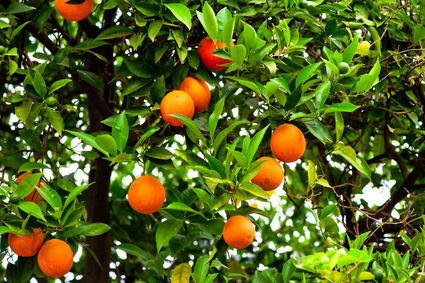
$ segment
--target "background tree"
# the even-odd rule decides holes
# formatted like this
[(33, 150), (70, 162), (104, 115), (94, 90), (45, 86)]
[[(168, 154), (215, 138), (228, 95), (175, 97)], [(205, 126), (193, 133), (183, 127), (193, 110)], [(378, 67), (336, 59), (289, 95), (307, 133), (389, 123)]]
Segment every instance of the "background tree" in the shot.
[[(35, 257), (14, 257), (8, 248), (7, 233), (24, 234), (40, 227), (46, 240), (52, 238), (64, 239), (78, 256), (66, 281), (102, 282), (117, 281), (165, 282), (174, 276), (197, 282), (226, 282), (232, 279), (259, 282), (313, 282), (320, 279), (332, 282), (401, 282), (423, 281), (425, 241), (423, 225), (425, 176), (423, 56), (425, 5), (424, 1), (244, 1), (128, 1), (120, 0), (96, 1), (89, 16), (78, 22), (68, 21), (58, 14), (53, 1), (4, 1), (0, 5), (0, 50), (2, 101), (0, 108), (1, 219), (1, 250), (6, 269), (2, 271), (9, 282), (25, 282), (34, 276), (40, 281), (44, 280)], [(282, 164), (286, 176), (283, 183), (272, 196), (250, 181), (260, 169), (262, 162), (255, 162), (260, 156), (273, 156), (270, 146), (271, 135), (278, 126), (285, 123), (296, 125), (305, 135), (306, 149), (300, 161)], [(211, 99), (207, 110), (192, 117), (174, 116), (185, 125), (175, 128), (164, 121), (159, 109), (162, 99), (190, 74), (209, 83)], [(162, 209), (152, 214), (139, 214), (130, 207), (126, 198), (129, 186), (138, 177), (145, 174), (157, 177), (166, 189), (166, 199)], [(246, 215), (257, 226), (254, 242), (245, 249), (230, 249), (222, 237), (224, 223), (231, 215)], [(206, 37), (221, 43), (215, 55), (227, 60), (224, 70), (212, 71), (201, 63), (198, 44)], [(37, 204), (24, 199), (36, 186), (45, 200)], [(14, 180), (24, 171), (34, 172), (17, 186)], [(374, 203), (366, 201), (372, 191), (383, 201)]]

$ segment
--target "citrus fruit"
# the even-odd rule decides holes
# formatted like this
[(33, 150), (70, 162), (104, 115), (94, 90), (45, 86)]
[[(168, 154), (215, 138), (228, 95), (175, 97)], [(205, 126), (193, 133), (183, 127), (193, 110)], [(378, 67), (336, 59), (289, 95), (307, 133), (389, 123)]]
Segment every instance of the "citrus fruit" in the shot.
[(91, 13), (93, 6), (93, 0), (86, 0), (80, 4), (74, 4), (66, 3), (70, 1), (71, 0), (56, 0), (56, 8), (60, 15), (65, 19), (71, 21), (80, 21), (86, 18)]
[[(216, 50), (216, 46), (213, 41), (213, 40), (207, 37), (204, 37), (200, 42), (197, 51), (199, 57), (202, 64), (209, 69), (213, 71), (218, 71), (223, 70), (227, 68), (226, 66), (221, 66), (221, 65), (232, 62), (232, 60), (221, 58), (211, 54)], [(218, 48), (222, 48), (227, 46), (222, 44), (218, 39), (216, 42)]]
[(266, 160), (261, 166), (260, 170), (257, 174), (251, 181), (251, 182), (256, 184), (261, 187), (265, 191), (271, 191), (277, 188), (281, 184), (283, 180), (284, 174), (283, 170), (279, 162), (275, 158), (265, 156), (258, 159), (259, 160)]
[(43, 234), (39, 228), (32, 228), (33, 233), (26, 235), (17, 235), (10, 232), (8, 236), (8, 241), (9, 245), (13, 252), (19, 256), (26, 257), (30, 257), (36, 255), (43, 243)]
[(179, 90), (175, 90), (170, 92), (165, 96), (161, 102), (160, 107), (160, 111), (163, 118), (168, 123), (173, 126), (180, 126), (185, 125), (176, 118), (168, 115), (171, 114), (182, 114), (192, 120), (195, 110), (195, 106), (193, 100), (189, 94), (183, 91)]
[(345, 62), (340, 62), (342, 63), (339, 63), (338, 67), (340, 74), (345, 74), (347, 73), (349, 69), (349, 65)]
[[(38, 193), (38, 192), (35, 188), (31, 193), (26, 196), (26, 201), (30, 201), (36, 203), (36, 204), (40, 202), (45, 199)], [(18, 184), (27, 176), (31, 174), (30, 172), (27, 172), (22, 174), (14, 181)], [(42, 188), (43, 186), (39, 184), (42, 183), (40, 184), (46, 183), (42, 180), (38, 182), (37, 187)]]
[(163, 186), (159, 180), (152, 176), (141, 176), (136, 179), (130, 186), (128, 193), (128, 200), (131, 207), (136, 211), (142, 214), (149, 214), (157, 212), (162, 206), (165, 200), (165, 190)]
[(10, 202), (13, 204), (18, 204), (20, 202), (20, 198), (19, 194), (18, 194), (15, 192), (11, 194), (10, 197)]
[(229, 218), (225, 224), (223, 230), (223, 236), (224, 240), (227, 244), (233, 248), (240, 249), (246, 248), (248, 246), (253, 242), (255, 234), (255, 229), (253, 223), (246, 217), (241, 215), (237, 215)]
[(204, 111), (208, 106), (211, 98), (211, 94), (208, 86), (205, 81), (193, 76), (190, 76), (185, 78), (181, 84), (176, 88), (179, 90), (184, 91), (189, 94), (192, 98), (194, 103), (195, 108), (195, 112), (199, 113)]
[(53, 108), (51, 107), (55, 107), (58, 103), (57, 99), (53, 96), (49, 96), (46, 100), (46, 102), (47, 106)]
[(73, 253), (69, 245), (65, 242), (61, 240), (57, 239), (51, 239), (44, 243), (39, 251), (37, 256), (38, 264), (42, 272), (48, 276), (56, 278), (61, 277), (68, 273), (71, 269), (73, 264)]
[(376, 268), (377, 269), (373, 269), (371, 273), (376, 277), (374, 279), (378, 282), (382, 282), (385, 276), (384, 272), (380, 269)]
[(282, 124), (276, 128), (272, 134), (270, 142), (270, 147), (272, 152), (277, 159), (283, 162), (288, 163), (294, 162), (301, 158), (304, 152), (306, 147), (306, 143), (305, 138), (303, 134), (299, 129), (299, 128), (291, 124)]

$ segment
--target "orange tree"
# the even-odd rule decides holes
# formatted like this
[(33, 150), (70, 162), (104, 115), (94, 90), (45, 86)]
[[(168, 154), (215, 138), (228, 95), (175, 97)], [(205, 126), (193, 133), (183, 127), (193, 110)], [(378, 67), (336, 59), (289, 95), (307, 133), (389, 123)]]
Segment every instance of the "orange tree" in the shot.
[[(425, 4), (423, 0), (394, 1), (360, 0), (199, 1), (195, 0), (156, 1), (120, 0), (95, 1), (88, 16), (81, 15), (92, 5), (83, 0), (57, 1), (67, 14), (65, 20), (58, 12), (55, 1), (42, 0), (32, 1), (3, 0), (0, 4), (0, 86), (2, 95), (0, 106), (0, 193), (1, 275), (9, 282), (27, 282), (33, 277), (40, 282), (54, 282), (40, 268), (36, 255), (28, 257), (17, 256), (8, 246), (8, 233), (29, 236), (35, 228), (42, 231), (45, 243), (52, 239), (61, 240), (71, 247), (75, 259), (69, 272), (69, 262), (57, 272), (47, 273), (68, 282), (225, 282), (234, 281), (275, 282), (420, 282), (424, 280), (425, 231), (423, 225), (425, 177), (424, 107), (425, 103), (424, 84)], [(165, 95), (174, 90), (190, 75), (208, 83), (211, 95), (207, 109), (192, 116), (175, 109), (185, 108), (187, 102), (171, 101), (161, 116), (160, 105)], [(165, 201), (161, 209), (150, 214), (141, 214), (132, 209), (126, 196), (133, 180), (144, 175), (156, 177), (165, 189)], [(260, 157), (267, 156), (281, 160), (279, 147), (289, 148), (293, 155), (303, 154), (298, 160), (279, 161), (284, 171), (284, 181), (274, 192), (266, 192), (252, 182), (264, 162)], [(247, 247), (237, 250), (228, 246), (223, 238), (223, 228), (227, 219), (241, 214), (255, 225), (255, 237)], [(293, 124), (305, 137), (280, 134), (271, 147), (272, 133), (282, 124)], [(146, 194), (146, 201), (159, 198), (148, 189), (136, 194), (139, 198)], [(25, 197), (35, 190), (42, 197), (38, 204)], [(166, 120), (180, 121), (184, 126), (171, 126)], [(16, 178), (23, 172), (32, 172), (17, 183)]]

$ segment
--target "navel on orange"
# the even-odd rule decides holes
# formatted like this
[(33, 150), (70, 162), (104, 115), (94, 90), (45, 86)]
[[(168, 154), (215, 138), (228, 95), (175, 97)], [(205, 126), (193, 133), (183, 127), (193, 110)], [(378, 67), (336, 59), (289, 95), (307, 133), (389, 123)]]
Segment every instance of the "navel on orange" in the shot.
[(141, 176), (136, 179), (130, 186), (128, 193), (128, 200), (131, 207), (136, 211), (143, 214), (149, 214), (157, 212), (161, 208), (164, 203), (165, 199), (165, 190), (163, 186), (159, 180), (152, 176)]

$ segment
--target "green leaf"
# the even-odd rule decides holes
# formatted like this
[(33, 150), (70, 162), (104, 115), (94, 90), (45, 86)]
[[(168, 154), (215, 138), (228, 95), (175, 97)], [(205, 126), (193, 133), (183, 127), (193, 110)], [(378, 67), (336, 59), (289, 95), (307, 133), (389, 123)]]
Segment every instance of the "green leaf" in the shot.
[(341, 138), (344, 131), (344, 119), (341, 112), (335, 112), (335, 124), (336, 138), (335, 142), (339, 142)]
[(341, 102), (343, 103), (338, 103), (334, 104), (330, 107), (325, 109), (324, 111), (325, 115), (326, 113), (339, 112), (353, 112), (359, 108), (360, 108), (360, 106), (354, 105), (348, 102)]
[(169, 219), (164, 222), (163, 222), (158, 226), (156, 231), (155, 238), (157, 246), (157, 252), (159, 252), (164, 245), (165, 244), (173, 237), (174, 237), (179, 230), (183, 227), (183, 221), (179, 219)]
[(26, 162), (19, 167), (18, 172), (29, 172), (34, 170), (35, 169), (50, 169), (50, 167), (44, 164), (36, 162)]
[(196, 211), (189, 206), (183, 203), (179, 202), (174, 202), (162, 209), (168, 209), (173, 210), (184, 211), (191, 212), (197, 214), (200, 212)]
[(189, 9), (184, 5), (180, 3), (172, 3), (168, 4), (165, 4), (165, 5), (173, 14), (176, 18), (184, 24), (185, 24), (188, 29), (190, 30), (191, 28), (191, 13)]
[(96, 236), (101, 235), (109, 231), (111, 228), (110, 226), (104, 223), (94, 223), (78, 222), (76, 226), (64, 231), (61, 235), (61, 237), (65, 238), (72, 237), (80, 235), (89, 236)]
[(152, 73), (150, 72), (149, 71), (150, 66), (148, 66), (148, 64), (143, 63), (143, 62), (125, 59), (124, 60), (124, 61), (129, 70), (135, 75), (141, 78), (149, 79), (154, 77)]
[(15, 113), (18, 118), (25, 124), (32, 107), (33, 103), (31, 100), (27, 100), (29, 101), (24, 101), (20, 104), (17, 106), (15, 106)]
[(95, 141), (98, 146), (108, 153), (108, 157), (109, 155), (109, 154), (114, 156), (117, 155), (117, 145), (114, 138), (111, 135), (107, 134), (102, 134), (104, 135), (100, 135), (96, 136)]
[(42, 97), (43, 97), (46, 95), (47, 91), (47, 88), (44, 79), (38, 70), (35, 72), (34, 81), (34, 87), (37, 93)]
[(293, 263), (291, 259), (288, 259), (283, 266), (282, 271), (282, 275), (283, 283), (289, 283), (290, 281), (290, 280), (294, 274), (296, 269), (296, 267)]
[(96, 40), (103, 40), (112, 39), (120, 37), (124, 37), (130, 35), (131, 35), (135, 32), (128, 27), (124, 26), (115, 26), (108, 28), (100, 33), (96, 38)]
[(156, 132), (159, 130), (160, 130), (160, 128), (155, 126), (151, 126), (153, 127), (150, 127), (144, 132), (139, 140), (134, 147), (135, 149), (142, 145), (144, 141), (145, 141), (150, 137)]
[(26, 5), (22, 3), (16, 2), (12, 2), (7, 8), (5, 12), (5, 14), (12, 14), (23, 13), (31, 11), (36, 9), (36, 8)]
[(218, 120), (222, 112), (224, 105), (225, 100), (226, 98), (224, 95), (217, 103), (214, 108), (214, 110), (212, 114), (210, 116), (208, 122), (210, 138), (212, 140), (214, 140), (214, 135), (218, 122)]
[(195, 138), (199, 140), (203, 143), (205, 144), (206, 142), (206, 140), (202, 133), (197, 126), (192, 120), (185, 116), (181, 114), (169, 114), (169, 116), (171, 116), (177, 119), (183, 123), (184, 123), (187, 128), (192, 132)]
[(263, 138), (269, 126), (268, 124), (267, 126), (262, 129), (256, 133), (250, 142), (249, 145), (248, 149), (245, 155), (246, 157), (247, 164), (250, 164), (254, 155), (262, 141), (263, 141)]
[(315, 97), (314, 103), (315, 103), (316, 108), (320, 111), (323, 107), (329, 95), (331, 87), (331, 85), (330, 81), (326, 81), (326, 82), (321, 83), (316, 89), (314, 93)]
[(151, 147), (146, 153), (145, 151), (145, 155), (156, 159), (166, 160), (171, 159), (175, 157), (173, 153), (166, 149), (161, 147)]
[(57, 81), (56, 81), (52, 83), (52, 84), (49, 88), (48, 94), (50, 94), (57, 90), (61, 88), (70, 82), (72, 82), (72, 80), (70, 79), (62, 79)]
[(64, 121), (61, 115), (57, 112), (53, 110), (48, 107), (45, 108), (47, 116), (49, 120), (49, 121), (53, 127), (58, 133), (61, 137), (62, 136), (62, 132), (65, 126)]
[(90, 186), (94, 183), (89, 183), (91, 184), (87, 184), (79, 186), (73, 189), (72, 190), (67, 197), (64, 204), (63, 208), (65, 209), (76, 197)]
[(80, 132), (65, 130), (80, 139), (84, 142), (98, 150), (102, 153), (107, 156), (109, 156), (108, 152), (106, 151), (96, 143), (95, 138), (94, 136), (81, 132)]
[(425, 37), (425, 29), (424, 25), (420, 24), (419, 24), (415, 26), (413, 33), (413, 43), (417, 43), (424, 39)]
[(381, 69), (378, 57), (374, 66), (369, 73), (361, 76), (357, 78), (353, 86), (353, 92), (366, 92), (376, 84), (379, 82), (379, 74)]
[(157, 103), (160, 103), (164, 97), (165, 96), (166, 88), (164, 76), (160, 76), (153, 84), (151, 90), (151, 96), (153, 101)]
[(150, 254), (139, 247), (133, 244), (124, 243), (114, 247), (116, 249), (122, 250), (128, 254), (147, 260), (147, 259), (151, 259), (152, 257)]
[(352, 60), (354, 56), (358, 46), (358, 38), (356, 34), (355, 34), (353, 38), (352, 42), (344, 51), (342, 56), (343, 58), (343, 62), (345, 62), (349, 64)]
[(156, 21), (152, 21), (149, 25), (148, 32), (148, 36), (152, 41), (152, 43), (160, 30), (161, 30), (163, 23), (161, 20), (154, 20)]
[(223, 42), (224, 45), (225, 43), (225, 46), (231, 46), (235, 25), (236, 17), (229, 19), (225, 24), (224, 24), (222, 32)]
[(124, 110), (121, 114), (119, 114), (115, 120), (115, 121), (112, 128), (112, 136), (114, 139), (118, 148), (119, 152), (123, 151), (126, 145), (128, 139), (129, 133), (129, 127), (127, 117)]
[(305, 82), (311, 77), (316, 70), (322, 63), (320, 62), (313, 64), (306, 67), (301, 70), (296, 79), (296, 87)]
[(77, 71), (79, 75), (84, 81), (93, 86), (101, 90), (103, 90), (103, 82), (101, 78), (97, 75), (94, 73), (89, 71), (77, 70)]
[(51, 187), (46, 184), (42, 184), (42, 188), (36, 187), (36, 188), (38, 192), (44, 199), (53, 209), (61, 211), (62, 209), (62, 202), (60, 197), (56, 190), (52, 189)]
[(208, 164), (209, 164), (211, 169), (219, 173), (221, 177), (221, 178), (225, 179), (226, 177), (226, 172), (225, 167), (222, 162), (217, 159), (209, 154), (207, 152), (206, 157), (207, 155)]
[(15, 29), (13, 31), (8, 40), (11, 41), (12, 41), (12, 40), (15, 36), (21, 32), (22, 28), (23, 28), (29, 23), (31, 22), (29, 21), (26, 22), (20, 25)]
[(21, 202), (18, 204), (18, 208), (30, 215), (34, 216), (35, 217), (44, 221), (46, 221), (42, 212), (39, 206), (33, 202), (25, 201), (23, 202)]
[(212, 39), (215, 44), (217, 40), (218, 30), (218, 26), (215, 14), (213, 10), (209, 4), (205, 0), (202, 12), (203, 21), (203, 25), (205, 30), (210, 38)]
[(371, 179), (371, 173), (369, 165), (364, 161), (364, 159), (358, 156), (353, 148), (349, 146), (339, 146), (338, 148), (331, 153), (337, 155), (341, 156), (357, 169), (359, 172), (363, 174), (370, 179)]
[(16, 193), (21, 197), (19, 198), (23, 198), (25, 197), (33, 191), (39, 183), (40, 179), (43, 174), (44, 173), (35, 173), (25, 176), (24, 178), (19, 184), (16, 190)]
[(262, 188), (255, 184), (250, 182), (244, 182), (237, 188), (239, 189), (250, 193), (255, 196), (262, 197), (260, 198), (268, 199), (269, 197), (269, 196)]
[(239, 66), (243, 65), (246, 55), (246, 49), (244, 45), (239, 44), (237, 45), (230, 46), (230, 53), (233, 61), (239, 65)]
[(317, 175), (315, 165), (313, 161), (309, 160), (308, 161), (308, 186), (307, 186), (309, 190), (312, 189), (315, 184), (316, 178), (317, 180)]
[(326, 206), (325, 206), (322, 211), (320, 216), (320, 220), (323, 220), (324, 219), (334, 212), (337, 207), (337, 205), (335, 204), (330, 204)]
[(171, 282), (176, 283), (189, 283), (191, 274), (191, 266), (187, 263), (181, 263), (174, 268), (171, 275)]
[(328, 130), (327, 129), (320, 121), (316, 120), (312, 120), (305, 122), (305, 123), (310, 132), (316, 137), (323, 143), (332, 142), (332, 140)]
[(219, 148), (221, 145), (225, 140), (228, 134), (233, 131), (236, 127), (246, 122), (242, 121), (236, 121), (229, 125), (228, 127), (221, 131), (219, 133), (214, 140), (213, 147), (214, 154), (216, 154), (218, 152)]

